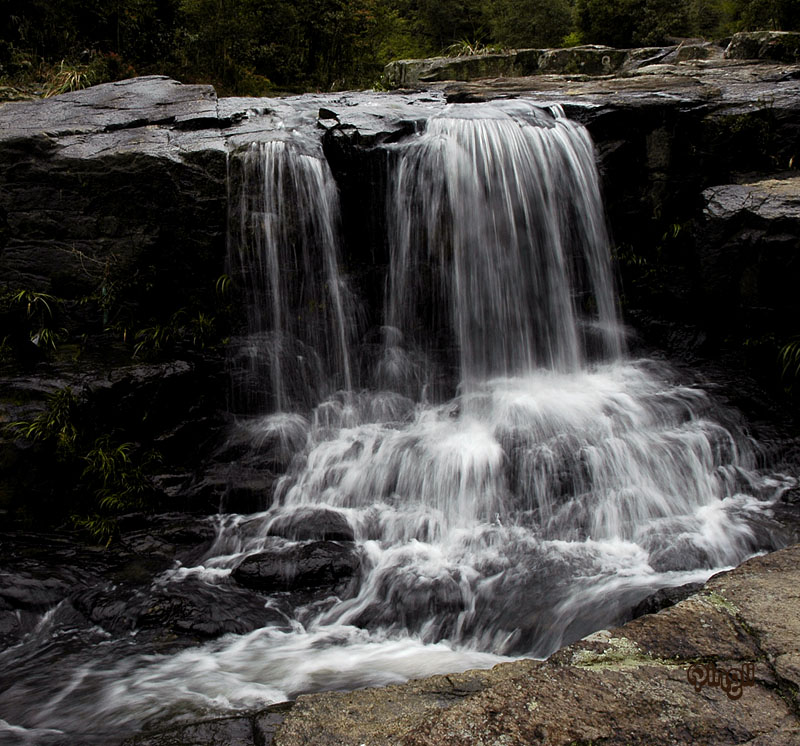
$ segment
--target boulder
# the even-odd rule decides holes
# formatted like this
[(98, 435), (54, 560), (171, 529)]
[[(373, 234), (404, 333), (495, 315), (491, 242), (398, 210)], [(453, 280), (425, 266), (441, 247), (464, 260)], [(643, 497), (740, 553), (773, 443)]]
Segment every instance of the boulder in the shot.
[(725, 58), (733, 60), (755, 60), (794, 63), (800, 62), (800, 32), (782, 31), (755, 31), (753, 32), (741, 32), (734, 34), (725, 52)]
[(471, 80), (483, 78), (506, 77), (515, 77), (534, 74), (540, 65), (543, 50), (533, 49), (525, 49), (510, 52), (462, 56), (458, 57), (440, 57), (416, 60), (401, 60), (389, 63), (384, 69), (383, 80), (389, 88), (404, 88), (437, 81), (454, 80)]
[(271, 746), (276, 728), (291, 708), (291, 703), (279, 703), (250, 714), (231, 717), (215, 718), (188, 724), (182, 724), (139, 735), (125, 740), (121, 746)]
[(621, 69), (628, 58), (628, 50), (622, 50), (599, 45), (587, 45), (561, 49), (542, 50), (538, 67), (538, 72), (574, 75), (609, 75)]
[(631, 614), (633, 619), (649, 614), (654, 614), (679, 602), (689, 597), (702, 587), (702, 583), (690, 583), (681, 586), (661, 589), (644, 599), (635, 606)]
[(316, 541), (307, 543), (276, 547), (248, 557), (233, 571), (232, 577), (243, 586), (264, 591), (282, 591), (334, 585), (351, 579), (360, 569), (360, 558), (354, 545), (329, 541)]
[(524, 49), (505, 52), (454, 57), (441, 57), (413, 60), (401, 60), (389, 63), (384, 70), (383, 81), (390, 88), (414, 87), (438, 81), (466, 81), (490, 78), (513, 78), (534, 75), (540, 73), (555, 73), (577, 75), (609, 75), (619, 70), (631, 60), (631, 50), (620, 50), (600, 45), (586, 45), (559, 49)]
[(289, 513), (280, 514), (270, 523), (267, 531), (269, 535), (282, 537), (293, 541), (316, 540), (341, 541), (354, 541), (354, 530), (345, 516), (338, 512), (327, 508), (302, 507)]

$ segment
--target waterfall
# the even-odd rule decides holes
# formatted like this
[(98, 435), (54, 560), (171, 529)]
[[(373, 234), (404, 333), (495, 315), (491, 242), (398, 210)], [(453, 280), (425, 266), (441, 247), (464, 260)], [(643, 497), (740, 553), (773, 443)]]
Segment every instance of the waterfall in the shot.
[[(384, 147), (389, 170), (386, 221), (390, 262), (385, 296), (382, 358), (363, 378), (377, 381), (377, 388), (322, 399), (290, 427), (305, 427), (305, 444), (276, 485), (272, 507), (262, 515), (222, 523), (217, 544), (203, 563), (206, 570), (229, 571), (245, 558), (265, 551), (280, 553), (323, 536), (286, 526), (345, 525), (361, 570), (357, 578), (328, 599), (291, 612), (298, 634), (257, 649), (273, 662), (295, 645), (325, 648), (329, 637), (381, 664), (346, 677), (352, 685), (402, 679), (390, 658), (405, 645), (417, 666), (429, 646), (448, 646), (450, 668), (512, 655), (545, 656), (572, 639), (619, 620), (638, 601), (657, 588), (704, 579), (718, 569), (735, 565), (768, 542), (756, 524), (788, 482), (758, 473), (751, 444), (732, 419), (724, 422), (705, 392), (679, 384), (666, 365), (625, 359), (592, 143), (586, 131), (562, 114), (519, 101), (490, 105), (454, 105), (431, 117), (416, 134)], [(447, 358), (457, 361), (456, 396), (430, 396)], [(312, 676), (292, 692), (329, 685)]]
[[(247, 312), (248, 330), (231, 344), (234, 412), (254, 445), (250, 460), (266, 472), (279, 463), (261, 448), (268, 439), (282, 449), (281, 473), (264, 513), (210, 516), (217, 533), (212, 547), (191, 566), (177, 566), (156, 579), (161, 590), (189, 581), (225, 599), (242, 597), (241, 569), (258, 560), (277, 578), (297, 577), (304, 557), (313, 559), (306, 571), (330, 578), (318, 585), (282, 587), (259, 597), (272, 620), (259, 629), (168, 654), (130, 654), (128, 638), (110, 643), (94, 628), (91, 661), (68, 650), (61, 678), (32, 678), (7, 695), (33, 728), (104, 721), (109, 729), (154, 727), (192, 713), (250, 710), (306, 692), (394, 683), (414, 677), (488, 666), (518, 656), (544, 657), (584, 634), (625, 621), (634, 605), (657, 589), (701, 581), (761, 550), (777, 547), (769, 506), (794, 482), (758, 470), (753, 445), (733, 414), (720, 409), (704, 390), (682, 384), (668, 365), (625, 357), (591, 141), (585, 130), (553, 112), (521, 102), (447, 108), (403, 140), (382, 146), (389, 171), (385, 222), (390, 256), (384, 308), (382, 353), (369, 371), (354, 369), (353, 360), (376, 361), (376, 355), (356, 355), (353, 303), (340, 273), (339, 206), (334, 180), (317, 142), (296, 132), (250, 148), (232, 160), (230, 257)], [(48, 691), (44, 708), (30, 692)], [(353, 387), (356, 380), (376, 382), (370, 390)]]
[(247, 322), (246, 335), (232, 344), (233, 410), (247, 413), (282, 412), (311, 407), (336, 389), (352, 389), (350, 354), (352, 314), (347, 288), (339, 273), (339, 208), (337, 188), (317, 141), (297, 136), (251, 145), (236, 161), (237, 177), (234, 181), (229, 234), (229, 262), (232, 274), (242, 283)]
[(383, 363), (391, 383), (398, 344), (425, 349), (436, 335), (444, 313), (459, 351), (461, 384), (484, 380), (492, 376), (526, 373), (543, 367), (563, 371), (576, 371), (585, 363), (588, 353), (615, 359), (621, 355), (622, 343), (609, 267), (608, 245), (591, 142), (586, 131), (566, 119), (558, 108), (554, 116), (523, 101), (490, 108), (476, 105), (451, 106), (428, 121), (425, 131), (412, 141), (397, 146), (399, 160), (388, 202), (391, 267), (386, 307), (387, 325), (393, 330)]

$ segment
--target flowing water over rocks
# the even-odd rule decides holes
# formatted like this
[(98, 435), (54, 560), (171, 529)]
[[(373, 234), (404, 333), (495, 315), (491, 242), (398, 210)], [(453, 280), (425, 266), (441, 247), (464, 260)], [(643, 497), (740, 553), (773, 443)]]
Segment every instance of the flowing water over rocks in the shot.
[[(699, 582), (781, 542), (769, 508), (794, 482), (757, 469), (757, 444), (703, 390), (682, 384), (666, 365), (625, 357), (591, 140), (561, 112), (516, 102), (486, 106), (449, 106), (418, 130), (383, 146), (393, 188), (386, 201), (390, 264), (380, 356), (374, 369), (357, 369), (363, 331), (342, 265), (335, 184), (320, 149), (296, 135), (232, 153), (230, 170), (238, 172), (229, 239), (231, 273), (246, 289), (249, 333), (231, 346), (232, 408), (237, 417), (235, 440), (250, 462), (280, 472), (267, 510), (250, 515), (219, 514), (203, 524), (212, 534), (200, 553), (176, 552), (153, 584), (131, 584), (120, 609), (101, 614), (90, 599), (30, 611), (39, 615), (1, 656), (0, 712), (13, 714), (1, 735), (51, 743), (97, 740), (206, 714), (252, 709), (314, 691), (386, 684), (435, 673), (481, 668), (518, 656), (543, 657), (599, 628), (623, 621), (654, 590)], [(217, 638), (184, 648), (146, 632), (167, 625), (169, 598), (191, 597), (201, 618), (206, 593), (234, 611), (231, 619), (213, 612), (189, 626), (195, 637)]]

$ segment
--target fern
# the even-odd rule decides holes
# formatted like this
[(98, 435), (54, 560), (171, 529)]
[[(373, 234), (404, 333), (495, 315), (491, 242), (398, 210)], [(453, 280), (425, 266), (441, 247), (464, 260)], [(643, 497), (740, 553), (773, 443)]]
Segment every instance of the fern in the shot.
[(6, 431), (17, 437), (38, 442), (53, 442), (57, 451), (63, 455), (68, 455), (74, 453), (78, 436), (78, 430), (75, 424), (78, 402), (71, 388), (65, 387), (57, 391), (48, 397), (46, 409), (30, 421), (17, 421), (6, 425)]
[(784, 380), (788, 380), (793, 383), (800, 373), (800, 337), (787, 343), (782, 346), (779, 352), (779, 362), (781, 366), (781, 375)]

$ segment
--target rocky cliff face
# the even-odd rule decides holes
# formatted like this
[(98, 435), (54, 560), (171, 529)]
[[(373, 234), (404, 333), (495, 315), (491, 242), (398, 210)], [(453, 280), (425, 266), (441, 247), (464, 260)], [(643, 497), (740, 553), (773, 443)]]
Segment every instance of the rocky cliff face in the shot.
[[(139, 436), (143, 442), (182, 433), (169, 453), (191, 452), (192, 459), (169, 459), (165, 481), (172, 495), (205, 494), (202, 505), (218, 504), (228, 477), (196, 474), (199, 453), (207, 462), (224, 423), (213, 413), (225, 410), (224, 360), (212, 343), (194, 344), (198, 320), (219, 315), (218, 280), (226, 271), (226, 245), (231, 159), (250, 143), (283, 137), (294, 130), (321, 141), (339, 187), (346, 229), (344, 262), (370, 322), (379, 322), (387, 259), (381, 223), (386, 178), (385, 153), (375, 148), (412, 132), (418, 123), (449, 104), (522, 96), (544, 105), (556, 105), (587, 126), (595, 140), (627, 312), (652, 343), (669, 344), (663, 323), (690, 324), (706, 353), (717, 354), (722, 344), (768, 335), (791, 336), (800, 307), (794, 288), (798, 283), (795, 179), (784, 173), (795, 164), (800, 120), (800, 65), (724, 59), (719, 49), (696, 54), (679, 49), (626, 52), (628, 67), (613, 74), (549, 74), (468, 82), (443, 82), (411, 92), (313, 95), (281, 99), (219, 99), (208, 86), (186, 86), (159, 76), (104, 85), (46, 100), (0, 106), (0, 274), (8, 290), (46, 293), (58, 299), (58, 326), (69, 330), (69, 339), (42, 364), (43, 354), (24, 339), (16, 346), (4, 393), (6, 422), (36, 411), (45, 392), (67, 384), (88, 393), (111, 390), (110, 379), (155, 380), (136, 371), (144, 353), (131, 359), (134, 343), (148, 343), (157, 364), (182, 363), (183, 386), (198, 402), (188, 428), (185, 404), (163, 408)], [(181, 338), (159, 350), (159, 334)], [(18, 376), (22, 368), (39, 365), (33, 379)], [(238, 324), (235, 300), (228, 330)], [(115, 397), (102, 399), (113, 410)], [(251, 507), (247, 489), (240, 498)], [(16, 451), (5, 456), (16, 465)]]

